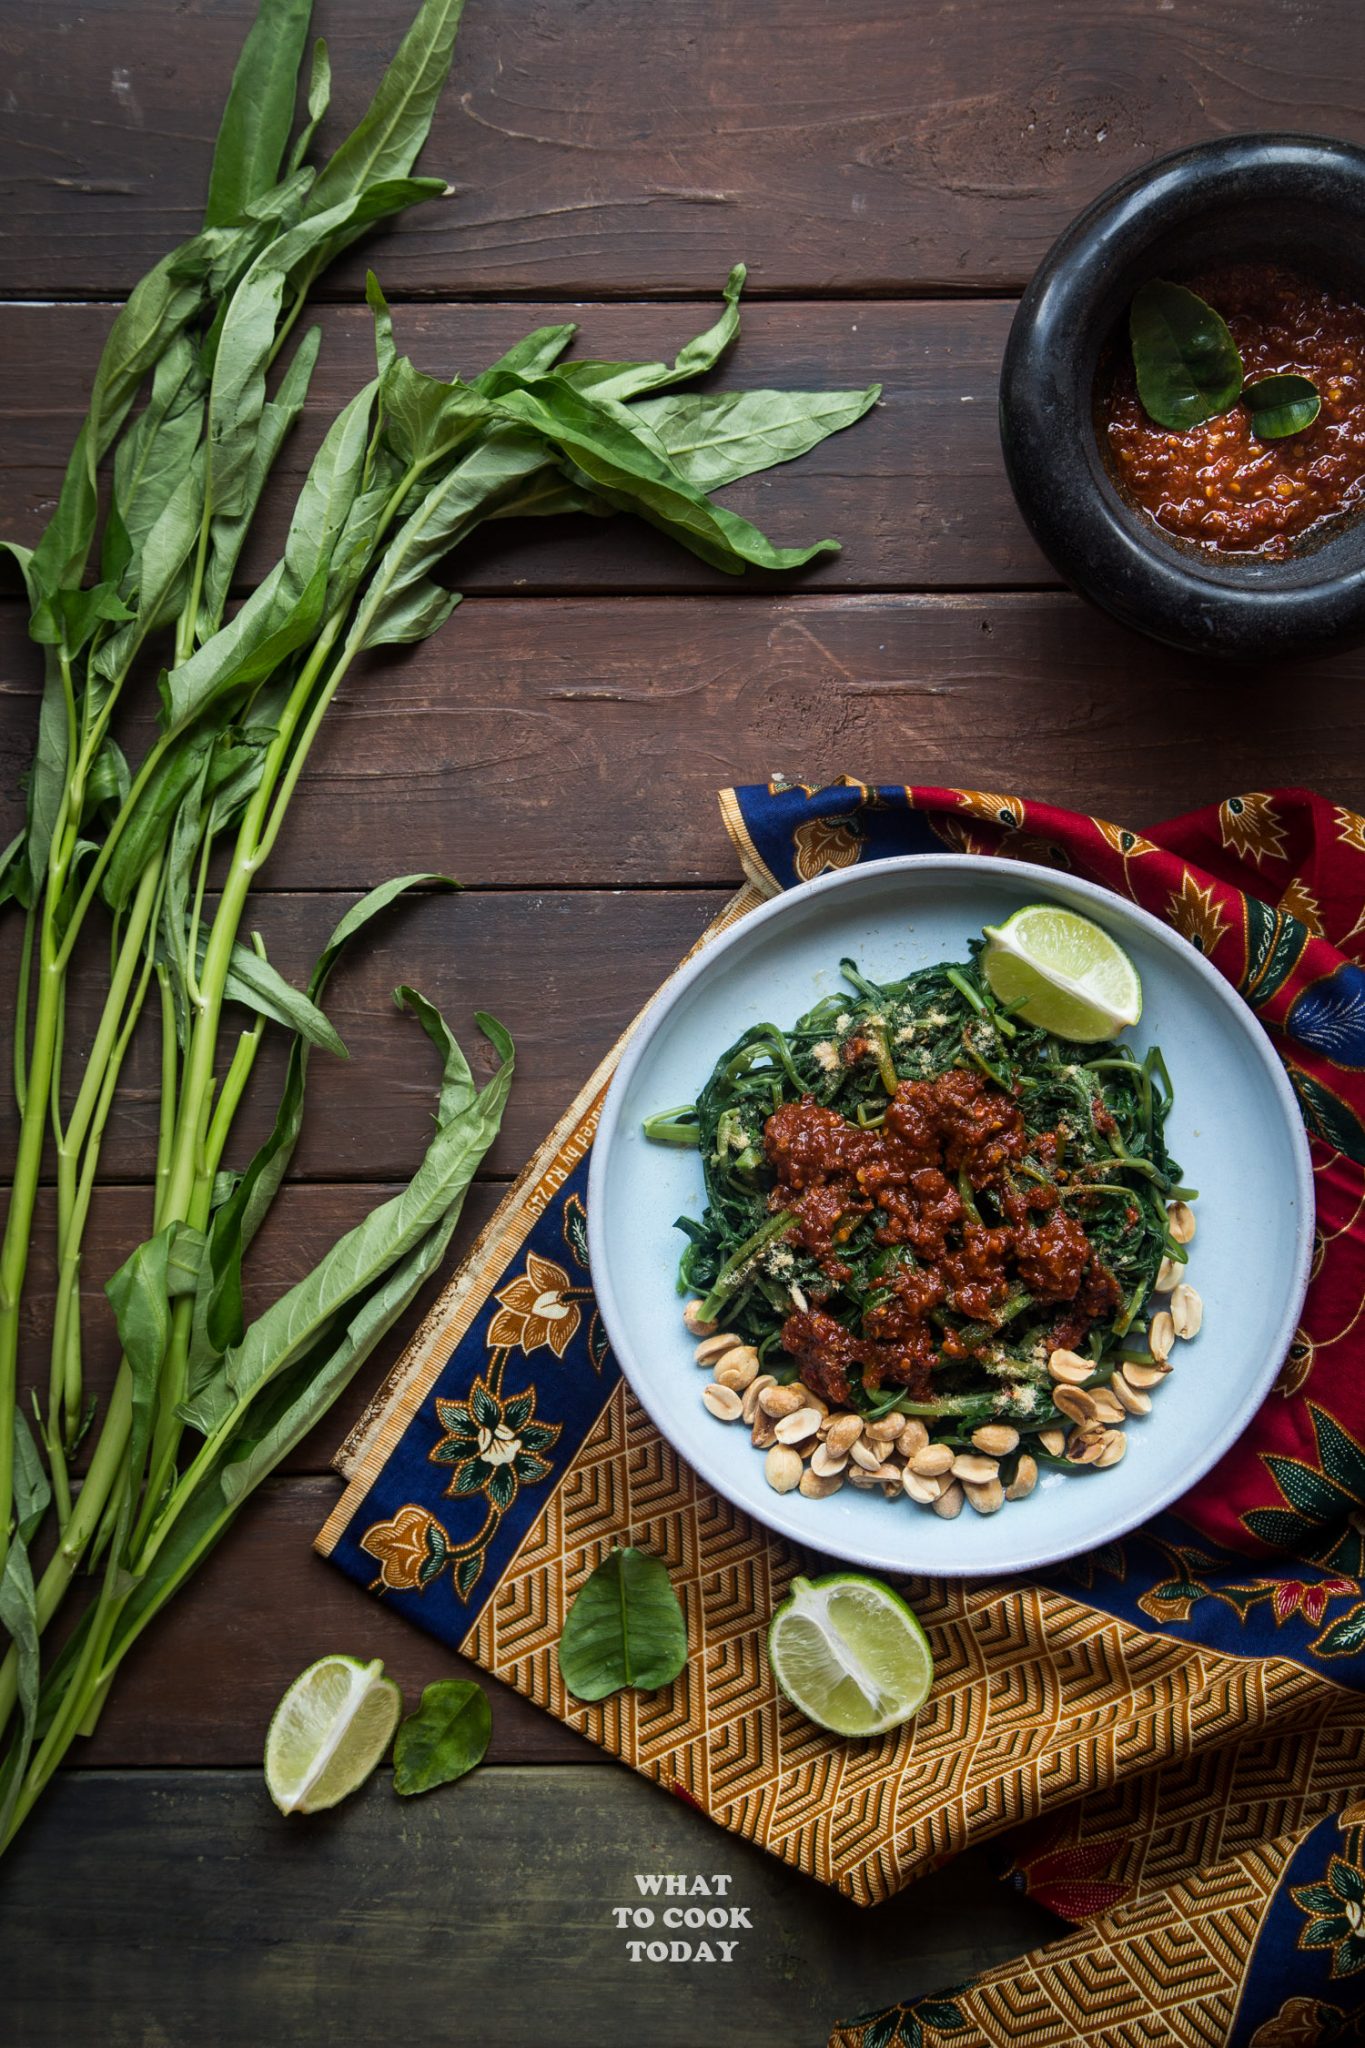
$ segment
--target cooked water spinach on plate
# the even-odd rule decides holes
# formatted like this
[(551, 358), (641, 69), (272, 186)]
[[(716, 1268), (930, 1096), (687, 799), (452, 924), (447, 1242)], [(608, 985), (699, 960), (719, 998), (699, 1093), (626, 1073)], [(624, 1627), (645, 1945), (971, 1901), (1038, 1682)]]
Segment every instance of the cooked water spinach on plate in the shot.
[[(774, 1489), (823, 1498), (848, 1483), (956, 1516), (965, 1501), (984, 1514), (1033, 1491), (1042, 1467), (1105, 1469), (1124, 1457), (1128, 1422), (1148, 1412), (1177, 1340), (1197, 1333), (1203, 1307), (1184, 1277), (1195, 1218), (1164, 1135), (1175, 1092), (1159, 1046), (1140, 1056), (1117, 1037), (1081, 1042), (1024, 1020), (1040, 1008), (1010, 965), (1011, 1001), (997, 995), (998, 934), (958, 962), (937, 964), (880, 985), (843, 960), (844, 991), (825, 997), (789, 1028), (754, 1024), (719, 1058), (694, 1104), (646, 1120), (650, 1138), (699, 1148), (707, 1202), (700, 1220), (682, 1216), (684, 1317), (709, 1380), (701, 1398), (718, 1420), (748, 1424)], [(1057, 909), (1061, 919), (1118, 948), (1087, 920)]]

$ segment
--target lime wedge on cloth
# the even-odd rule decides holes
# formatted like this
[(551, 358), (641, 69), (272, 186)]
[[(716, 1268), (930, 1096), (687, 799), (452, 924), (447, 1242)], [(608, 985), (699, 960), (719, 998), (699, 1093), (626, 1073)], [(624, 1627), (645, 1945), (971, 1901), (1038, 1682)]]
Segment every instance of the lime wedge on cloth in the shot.
[(314, 1663), (292, 1682), (276, 1709), (267, 1734), (264, 1763), (267, 1788), (282, 1813), (309, 1813), (332, 1807), (362, 1784), (388, 1749), (403, 1708), (398, 1684), (383, 1676), (382, 1660), (366, 1663), (347, 1655), (329, 1655)]
[(780, 1689), (811, 1721), (850, 1738), (876, 1735), (910, 1718), (922, 1705), (932, 1682), (932, 1659), (924, 1631), (906, 1603), (882, 1580), (853, 1573), (838, 1573), (811, 1581), (797, 1576), (788, 1599), (776, 1610), (768, 1636), (769, 1659)]
[(1113, 938), (1090, 919), (1057, 905), (1041, 903), (1022, 907), (999, 928), (985, 927), (988, 944), (980, 959), (984, 975), (996, 997), (1026, 1023), (1080, 1043), (1095, 1043), (1138, 1021), (1142, 1006), (1141, 984), (1134, 964)]

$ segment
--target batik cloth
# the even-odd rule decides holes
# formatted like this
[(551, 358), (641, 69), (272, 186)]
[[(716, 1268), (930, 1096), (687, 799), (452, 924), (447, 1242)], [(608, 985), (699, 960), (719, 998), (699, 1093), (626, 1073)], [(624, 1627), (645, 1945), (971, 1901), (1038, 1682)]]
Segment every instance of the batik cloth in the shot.
[[(1007, 1879), (1076, 1925), (1065, 1938), (973, 1982), (836, 2028), (837, 2048), (1210, 2044), (1279, 2048), (1355, 2038), (1365, 1982), (1365, 971), (1365, 819), (1300, 791), (1248, 794), (1146, 833), (992, 792), (844, 783), (818, 790), (779, 781), (721, 798), (747, 882), (702, 942), (784, 887), (879, 857), (943, 850), (1035, 861), (1104, 884), (1170, 923), (1242, 991), (1284, 1057), (1310, 1133), (1317, 1206), (1316, 1259), (1303, 1321), (1268, 1400), (1242, 1439), (1189, 1497), (1133, 1535), (1034, 1581), (904, 1581), (932, 1644), (936, 1682), (915, 1720), (874, 1743), (846, 1743), (815, 1728), (777, 1694), (763, 1650), (768, 1618), (809, 1558), (753, 1524), (680, 1463), (621, 1382), (593, 1301), (584, 1224), (587, 1158), (616, 1047), (528, 1166), (337, 1460), (349, 1484), (317, 1542), (351, 1577), (607, 1750), (797, 1867), (870, 1906), (970, 1845), (1000, 1837)], [(610, 1549), (630, 1542), (664, 1558), (688, 1616), (690, 1661), (673, 1687), (585, 1706), (567, 1697), (554, 1653), (568, 1604)]]

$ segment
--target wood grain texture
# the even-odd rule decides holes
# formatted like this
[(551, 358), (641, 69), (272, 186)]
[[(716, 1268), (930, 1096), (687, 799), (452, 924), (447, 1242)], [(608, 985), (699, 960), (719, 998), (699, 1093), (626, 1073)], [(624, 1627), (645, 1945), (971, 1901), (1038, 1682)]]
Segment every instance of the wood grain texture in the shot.
[[(7, 2034), (19, 2048), (66, 2048), (86, 2038), (113, 2048), (261, 2048), (262, 2043), (500, 2042), (508, 2048), (593, 2048), (628, 2039), (677, 2048), (822, 2048), (833, 2019), (956, 1982), (1057, 1932), (1053, 1917), (992, 1885), (985, 1856), (972, 1853), (871, 1913), (796, 1878), (761, 1850), (721, 1834), (700, 1814), (610, 1764), (586, 1770), (481, 1770), (455, 1787), (401, 1804), (381, 1779), (331, 1814), (285, 1822), (269, 1804), (257, 1774), (95, 1773), (60, 1786), (0, 1878), (0, 1981), (5, 1985)], [(752, 1921), (730, 1966), (631, 1965), (610, 1908), (638, 1901), (640, 1871), (731, 1876), (730, 1894)], [(55, 1901), (80, 1902), (79, 1931), (53, 1918)]]
[[(1017, 288), (1071, 214), (1109, 182), (1166, 150), (1224, 132), (1292, 129), (1365, 139), (1358, 81), (1365, 52), (1365, 19), (1352, 0), (1309, 0), (1292, 14), (1235, 0), (1188, 0), (1163, 11), (1147, 0), (1075, 0), (1066, 8), (992, 0), (955, 8), (849, 0), (835, 10), (817, 0), (586, 0), (570, 9), (532, 0), (469, 7), (424, 166), (456, 181), (456, 195), (381, 239), (379, 264), (389, 289), (435, 295), (555, 293), (583, 296), (708, 289), (732, 259), (746, 258), (762, 291), (858, 293)], [(197, 223), (223, 88), (250, 15), (250, 0), (57, 0), (25, 8), (5, 8), (4, 192), (9, 230), (0, 257), (3, 296), (118, 294)], [(338, 82), (333, 139), (360, 110), (412, 11), (409, 0), (323, 0), (314, 19), (329, 40)], [(357, 289), (364, 253), (331, 273), (332, 289)]]
[[(260, 1312), (312, 1269), (339, 1237), (396, 1190), (393, 1184), (356, 1183), (318, 1186), (286, 1184), (251, 1248), (244, 1272), (247, 1317)], [(85, 1385), (102, 1410), (120, 1361), (117, 1334), (103, 1283), (150, 1230), (151, 1194), (147, 1187), (97, 1188), (85, 1239), (81, 1273)], [(394, 1366), (408, 1337), (504, 1195), (506, 1183), (484, 1181), (472, 1186), (443, 1267), (426, 1283), (406, 1315), (377, 1348), (333, 1406), (282, 1463), (286, 1473), (328, 1473), (337, 1448)], [(53, 1313), (53, 1271), (50, 1253), (56, 1203), (49, 1189), (39, 1199), (32, 1261), (22, 1311), (20, 1383), (46, 1394)], [(94, 1431), (82, 1447), (82, 1467), (93, 1447)]]
[(332, 1651), (381, 1658), (414, 1707), (423, 1686), (439, 1678), (479, 1676), (493, 1697), (496, 1744), (491, 1760), (592, 1762), (602, 1754), (581, 1737), (475, 1668), (346, 1579), (312, 1550), (312, 1540), (335, 1502), (341, 1481), (330, 1477), (266, 1482), (198, 1572), (187, 1596), (178, 1598), (129, 1655), (96, 1735), (74, 1760), (81, 1764), (208, 1766), (259, 1764), (269, 1719), (285, 1688), (309, 1662)]
[[(331, 978), (325, 1007), (351, 1053), (348, 1060), (316, 1055), (310, 1064), (305, 1125), (291, 1171), (302, 1180), (405, 1180), (415, 1171), (430, 1136), (439, 1077), (436, 1055), (413, 1017), (396, 1009), (391, 991), (406, 981), (442, 1007), (477, 1073), (491, 1073), (497, 1059), (472, 1022), (474, 1010), (488, 1010), (504, 1022), (517, 1042), (517, 1075), (502, 1130), (485, 1165), (489, 1173), (515, 1174), (623, 1029), (690, 948), (725, 899), (719, 892), (553, 892), (540, 894), (466, 892), (417, 898), (395, 909), (358, 939)], [(154, 1162), (159, 1076), (159, 1022), (146, 1015), (123, 1070), (119, 1101), (106, 1129), (100, 1171), (107, 1180), (146, 1180)], [(337, 896), (301, 895), (255, 898), (251, 920), (281, 972), (300, 984), (346, 903)], [(272, 1124), (287, 1050), (285, 1033), (271, 1029), (253, 1071), (249, 1099), (234, 1124), (228, 1163), (243, 1167)], [(67, 1014), (67, 1045), (88, 1046), (94, 1021), (95, 978), (85, 974), (73, 987)], [(17, 1119), (8, 1089), (0, 1109), (0, 1157), (12, 1156)], [(11, 975), (17, 936), (12, 918), (0, 935), (0, 974)], [(225, 1057), (236, 1041), (224, 1036)]]
[[(1024, 530), (1005, 479), (996, 424), (997, 372), (1014, 307), (1007, 302), (758, 303), (744, 309), (742, 337), (709, 387), (883, 388), (883, 401), (871, 415), (793, 464), (727, 489), (724, 501), (786, 542), (836, 535), (844, 551), (812, 566), (799, 587), (825, 590), (1053, 583), (1057, 579)], [(53, 506), (113, 307), (0, 306), (0, 357), (11, 373), (0, 391), (0, 537), (32, 543)], [(579, 519), (494, 523), (461, 550), (454, 573), (464, 592), (727, 590), (729, 581), (640, 521)], [(578, 353), (615, 359), (667, 357), (714, 316), (715, 297), (679, 305), (406, 305), (396, 312), (398, 345), (431, 374), (470, 376), (535, 327), (571, 315), (579, 326)], [(299, 483), (329, 421), (373, 372), (372, 328), (365, 309), (326, 306), (319, 315), (325, 339), (304, 420), (287, 446), (242, 566), (246, 583), (260, 579), (278, 555)], [(739, 586), (748, 591), (792, 587), (792, 578), (754, 573)]]
[[(454, 873), (471, 885), (729, 885), (738, 869), (715, 807), (716, 789), (783, 771), (806, 781), (851, 774), (1027, 793), (1141, 828), (1240, 790), (1319, 783), (1338, 801), (1365, 810), (1365, 651), (1302, 668), (1227, 668), (1160, 649), (1060, 593), (966, 597), (761, 597), (469, 600), (439, 636), (408, 655), (363, 657), (330, 710), (265, 878), (273, 888), (358, 888), (416, 866)], [(29, 759), (36, 716), (35, 671), (16, 606), (0, 615), (0, 844), (19, 822), (18, 777)]]

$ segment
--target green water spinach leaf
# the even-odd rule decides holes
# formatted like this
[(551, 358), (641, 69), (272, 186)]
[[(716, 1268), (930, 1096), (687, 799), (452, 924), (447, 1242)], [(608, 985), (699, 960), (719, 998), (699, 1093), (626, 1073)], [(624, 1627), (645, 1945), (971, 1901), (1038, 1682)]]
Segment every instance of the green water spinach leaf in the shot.
[(572, 482), (585, 479), (592, 492), (617, 510), (630, 511), (659, 527), (711, 565), (732, 574), (740, 574), (748, 564), (776, 570), (798, 567), (823, 554), (839, 552), (839, 542), (827, 538), (804, 548), (777, 548), (752, 524), (713, 503), (635, 429), (626, 406), (594, 400), (568, 386), (559, 371), (548, 376), (528, 381), (501, 373), (491, 384), (498, 408), (536, 431), (572, 465)]
[(481, 1761), (491, 1740), (492, 1714), (487, 1696), (478, 1682), (467, 1680), (438, 1681), (424, 1688), (419, 1708), (402, 1722), (395, 1739), (393, 1780), (396, 1793), (408, 1798), (461, 1778)]
[(34, 901), (43, 884), (66, 783), (68, 732), (60, 674), (55, 660), (49, 655), (39, 713), (37, 744), (26, 795), (26, 844), (28, 867), (28, 901)]
[(1262, 439), (1286, 438), (1312, 425), (1321, 411), (1321, 398), (1311, 379), (1298, 374), (1284, 373), (1265, 377), (1245, 386), (1241, 395), (1251, 415), (1254, 432)]
[(320, 624), (330, 596), (332, 553), (346, 525), (364, 469), (377, 383), (376, 379), (355, 396), (332, 423), (297, 499), (283, 556), (231, 619), (167, 677), (163, 692), (165, 729), (181, 731), (213, 701), (268, 676), (283, 659), (310, 639)]
[(686, 1621), (663, 1562), (632, 1547), (612, 1551), (581, 1587), (570, 1608), (558, 1647), (559, 1668), (569, 1692), (581, 1701), (597, 1701), (627, 1686), (649, 1691), (673, 1682), (687, 1662)]
[(106, 738), (86, 779), (82, 803), (81, 822), (85, 823), (96, 816), (104, 806), (109, 805), (115, 813), (129, 795), (131, 777), (125, 755), (115, 740)]
[(223, 988), (224, 997), (298, 1033), (309, 1043), (342, 1058), (349, 1057), (344, 1042), (328, 1018), (305, 993), (288, 982), (264, 956), (238, 942), (233, 948)]
[(739, 334), (740, 320), (738, 304), (747, 273), (743, 263), (732, 267), (723, 290), (724, 309), (716, 322), (681, 348), (671, 365), (661, 362), (636, 363), (583, 360), (563, 365), (560, 374), (571, 387), (594, 397), (622, 402), (648, 391), (663, 389), (710, 371)]
[(203, 734), (166, 753), (148, 777), (129, 816), (102, 876), (101, 890), (107, 905), (116, 912), (126, 907), (150, 858), (168, 837), (183, 799), (199, 780), (213, 743), (211, 737)]
[(19, 1529), (12, 1534), (0, 1580), (0, 1624), (14, 1649), (17, 1665), (18, 1732), (0, 1763), (0, 1840), (4, 1840), (11, 1823), (38, 1728), (41, 1679), (40, 1637), (35, 1589), (27, 1542)]
[(312, 0), (262, 0), (234, 71), (214, 150), (204, 222), (206, 228), (232, 222), (250, 202), (276, 184), (292, 127), (297, 78), (307, 40)]
[(328, 567), (363, 485), (373, 420), (377, 382), (372, 380), (346, 405), (328, 430), (298, 495), (283, 554), (290, 592), (301, 592), (321, 567)]
[(322, 209), (351, 198), (377, 182), (402, 177), (411, 169), (428, 135), (434, 111), (451, 64), (463, 0), (425, 0), (389, 66), (366, 113), (320, 173), (314, 193), (314, 205)]
[(22, 827), (0, 853), (0, 906), (9, 901), (15, 901), (22, 907), (27, 907), (23, 900), (28, 888), (27, 859), (27, 831)]
[(34, 1739), (39, 1731), (39, 1701), (41, 1674), (40, 1631), (29, 1550), (53, 1496), (47, 1474), (22, 1410), (16, 1407), (13, 1419), (14, 1512), (16, 1525), (0, 1581), (0, 1620), (18, 1656), (19, 1735), (0, 1767), (0, 1841), (5, 1838)]
[(470, 1178), (496, 1132), (511, 1079), (513, 1060), (510, 1038), (495, 1020), (479, 1016), (480, 1025), (501, 1055), (502, 1064), (474, 1101), (440, 1125), (413, 1182), (341, 1238), (315, 1270), (252, 1323), (224, 1362), (228, 1383), (239, 1403), (292, 1363), (324, 1333), (334, 1317), (403, 1262), (435, 1226), (442, 1225), (452, 1204), (462, 1200)]
[(321, 211), (311, 212), (262, 251), (234, 292), (217, 342), (208, 412), (208, 495), (214, 512), (240, 511), (266, 392), (266, 379), (287, 286), (299, 291), (351, 239), (377, 221), (445, 190), (439, 180), (396, 179), (376, 184)]
[[(156, 1548), (131, 1590), (111, 1638), (109, 1656), (118, 1656), (165, 1604), (226, 1528), (241, 1501), (312, 1427), (411, 1300), (423, 1280), (445, 1254), (473, 1173), (496, 1132), (510, 1082), (511, 1040), (494, 1019), (477, 1020), (505, 1062), (475, 1098), (437, 1130), (412, 1184), (339, 1242), (317, 1270), (249, 1327), (242, 1345), (230, 1354), (216, 1385), (231, 1397), (212, 1425), (213, 1439), (169, 1499), (151, 1535)], [(241, 1377), (249, 1355), (259, 1370), (247, 1382)]]
[(206, 385), (194, 348), (186, 336), (180, 334), (157, 364), (147, 405), (118, 442), (113, 458), (114, 504), (128, 543), (130, 564), (136, 560), (147, 537), (194, 459), (202, 434)]
[(526, 377), (541, 375), (553, 367), (575, 336), (577, 328), (572, 322), (536, 329), (509, 349), (473, 381), (475, 389), (484, 390), (486, 381), (507, 370)]
[(433, 568), (460, 538), (546, 466), (549, 458), (544, 442), (525, 430), (500, 421), (424, 496), (393, 537), (379, 559), (352, 633), (356, 649), (420, 640), (437, 630), (459, 599), (430, 578)]
[(132, 1431), (128, 1455), (131, 1469), (139, 1472), (154, 1430), (160, 1371), (171, 1338), (173, 1291), (185, 1291), (184, 1286), (173, 1287), (172, 1260), (182, 1236), (186, 1242), (185, 1255), (195, 1272), (203, 1244), (202, 1236), (181, 1222), (171, 1222), (153, 1237), (139, 1245), (107, 1282), (105, 1291), (112, 1307), (122, 1350), (130, 1370), (132, 1382)]
[(221, 623), (232, 581), (251, 522), (282, 447), (301, 414), (321, 344), (321, 329), (313, 326), (303, 336), (274, 397), (264, 403), (248, 468), (239, 509), (233, 514), (219, 514), (211, 520), (209, 555), (203, 583), (198, 624), (200, 642), (208, 639)]
[[(302, 1125), (310, 1049), (309, 1038), (297, 1033), (290, 1051), (284, 1083), (272, 1130), (245, 1170), (215, 1209), (209, 1232), (204, 1281), (196, 1307), (196, 1331), (191, 1357), (201, 1362), (228, 1351), (243, 1335), (242, 1258), (272, 1205), (292, 1157)], [(396, 877), (370, 891), (339, 920), (313, 967), (306, 994), (319, 1009), (330, 973), (352, 938), (401, 896), (418, 888), (456, 888), (452, 878), (432, 872)], [(457, 1048), (443, 1048), (443, 1111), (449, 1116), (475, 1093), (467, 1065)], [(461, 1099), (446, 1108), (444, 1091), (458, 1084)], [(203, 1429), (204, 1419), (190, 1412), (187, 1418)]]
[(185, 471), (144, 540), (128, 583), (135, 586), (137, 609), (94, 653), (95, 673), (112, 681), (126, 669), (147, 637), (176, 616), (188, 584), (187, 566), (199, 538), (204, 496), (204, 465), (202, 448), (195, 450)]
[[(511, 1040), (494, 1019), (478, 1017), (504, 1061), (485, 1089), (465, 1100), (466, 1062), (443, 1024), (439, 1042), (454, 1049), (457, 1070), (443, 1080), (443, 1096), (464, 1099), (464, 1107), (443, 1120), (418, 1174), (403, 1194), (383, 1205), (344, 1239), (292, 1294), (252, 1325), (224, 1362), (223, 1377), (239, 1417), (221, 1482), (224, 1498), (233, 1503), (250, 1490), (308, 1430), (444, 1257), (474, 1173), (497, 1130), (510, 1081)], [(430, 1005), (410, 1003), (411, 990), (397, 992), (425, 1028), (437, 1013)]]
[(325, 39), (318, 37), (313, 49), (306, 104), (308, 118), (296, 141), (290, 157), (290, 170), (295, 173), (302, 165), (318, 128), (329, 107), (331, 94), (331, 71), (328, 47)]
[(88, 419), (89, 436), (88, 451), (92, 464), (103, 459), (125, 419), (139, 388), (174, 340), (199, 313), (204, 302), (208, 247), (198, 236), (167, 257), (136, 285), (110, 330), (95, 377)]
[(97, 504), (88, 422), (79, 432), (66, 466), (55, 509), (31, 554), (25, 576), (31, 592), (30, 637), (41, 645), (59, 645), (62, 635), (60, 602), (63, 591), (79, 590), (94, 536)]
[(635, 402), (628, 407), (632, 418), (643, 423), (681, 474), (698, 489), (709, 492), (738, 479), (798, 457), (829, 436), (855, 423), (878, 401), (882, 388), (876, 384), (861, 391), (803, 392), (759, 391), (710, 394), (676, 393)]
[(259, 783), (267, 747), (274, 735), (269, 729), (228, 727), (215, 735), (198, 777), (180, 804), (166, 844), (164, 885), (160, 921), (161, 961), (168, 974), (178, 1041), (183, 1050), (188, 1046), (193, 1009), (192, 966), (197, 971), (199, 960), (189, 958), (193, 929), (191, 897), (203, 842), (223, 829)]
[(1154, 280), (1137, 291), (1131, 306), (1129, 327), (1139, 395), (1146, 411), (1158, 425), (1184, 432), (1234, 405), (1242, 388), (1243, 369), (1239, 351), (1225, 323), (1213, 308), (1184, 286)]

